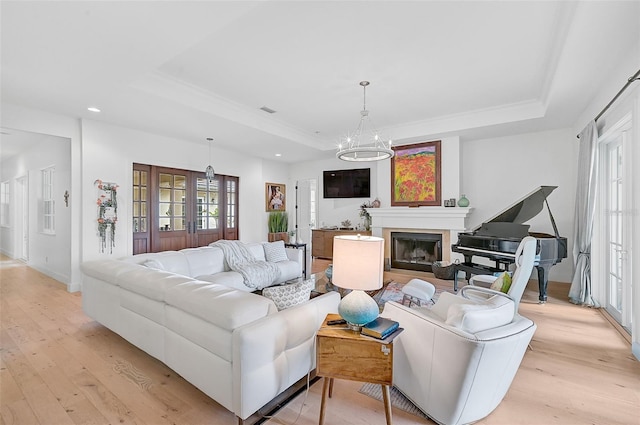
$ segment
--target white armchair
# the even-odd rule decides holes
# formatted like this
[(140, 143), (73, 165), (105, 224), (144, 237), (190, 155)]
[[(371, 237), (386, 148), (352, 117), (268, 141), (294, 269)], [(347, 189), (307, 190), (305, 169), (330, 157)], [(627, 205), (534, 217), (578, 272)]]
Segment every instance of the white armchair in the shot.
[[(518, 247), (515, 254), (515, 260), (516, 268), (513, 274), (511, 286), (506, 294), (514, 301), (516, 311), (518, 310), (519, 304), (532, 272), (534, 265), (537, 246), (537, 241), (534, 237), (528, 236), (523, 238)], [(466, 298), (473, 299), (485, 299), (491, 296), (502, 293), (486, 287), (478, 286), (478, 283), (483, 283), (489, 286), (498, 279), (496, 276), (486, 275), (476, 275), (471, 278), (468, 285), (461, 288), (459, 294)]]
[(475, 301), (444, 292), (431, 310), (423, 307), (412, 309), (395, 302), (387, 302), (381, 316), (398, 321), (405, 330), (394, 341), (394, 368), (393, 383), (402, 393), (435, 422), (446, 425), (468, 424), (486, 417), (500, 404), (511, 384), (536, 328), (532, 321), (516, 314), (514, 301), (507, 297), (497, 295), (483, 301)]

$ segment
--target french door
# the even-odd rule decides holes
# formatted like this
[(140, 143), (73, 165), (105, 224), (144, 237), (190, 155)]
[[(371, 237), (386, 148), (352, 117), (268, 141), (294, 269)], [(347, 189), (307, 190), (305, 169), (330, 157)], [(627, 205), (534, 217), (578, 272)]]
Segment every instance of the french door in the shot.
[(630, 330), (632, 313), (630, 271), (629, 255), (630, 251), (630, 237), (632, 233), (631, 206), (629, 155), (625, 155), (625, 150), (628, 149), (630, 124), (622, 125), (604, 137), (602, 150), (603, 156), (603, 170), (602, 211), (605, 223), (604, 230), (607, 256), (605, 272), (606, 298), (606, 310), (624, 327)]
[(134, 164), (133, 192), (134, 196), (133, 204), (134, 254), (145, 252), (155, 252), (203, 246), (220, 239), (238, 239), (238, 177), (218, 175), (211, 182), (206, 179), (204, 173), (200, 172), (139, 164)]

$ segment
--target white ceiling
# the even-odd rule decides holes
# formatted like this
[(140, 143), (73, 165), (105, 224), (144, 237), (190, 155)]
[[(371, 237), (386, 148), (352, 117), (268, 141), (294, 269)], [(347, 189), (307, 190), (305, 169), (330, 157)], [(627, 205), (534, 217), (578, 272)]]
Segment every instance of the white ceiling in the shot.
[[(367, 106), (377, 127), (397, 145), (455, 134), (467, 139), (499, 136), (513, 131), (524, 132), (573, 126), (612, 70), (633, 49), (639, 38), (640, 1), (567, 2), (561, 1), (374, 1), (268, 1), (246, 2), (217, 1), (63, 2), (0, 2), (1, 24), (2, 101), (72, 116), (107, 122), (204, 144), (212, 136), (215, 145), (264, 157), (290, 162), (333, 156), (339, 136), (356, 128), (363, 99), (359, 81), (368, 79)], [(3, 154), (11, 142), (2, 134)], [(99, 114), (86, 111), (90, 105), (102, 109)], [(274, 115), (261, 111), (262, 106), (277, 110)]]

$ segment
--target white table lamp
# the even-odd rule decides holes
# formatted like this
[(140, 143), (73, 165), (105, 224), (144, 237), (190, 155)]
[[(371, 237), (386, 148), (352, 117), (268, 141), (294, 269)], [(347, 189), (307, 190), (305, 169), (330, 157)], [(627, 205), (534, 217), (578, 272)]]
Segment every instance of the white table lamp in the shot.
[(382, 288), (383, 276), (384, 238), (356, 235), (334, 236), (333, 247), (333, 268), (332, 283), (338, 287), (353, 290), (341, 300), (338, 308), (340, 316), (346, 321), (351, 329), (359, 331), (361, 327), (376, 319), (379, 314), (379, 308), (375, 300), (364, 292)]

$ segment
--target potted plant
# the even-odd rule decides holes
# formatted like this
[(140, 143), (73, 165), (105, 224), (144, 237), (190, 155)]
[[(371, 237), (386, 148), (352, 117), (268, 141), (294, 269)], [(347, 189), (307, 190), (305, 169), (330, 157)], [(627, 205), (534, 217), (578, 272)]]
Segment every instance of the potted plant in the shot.
[(268, 228), (269, 232), (268, 237), (268, 241), (271, 242), (275, 241), (282, 240), (286, 243), (288, 242), (288, 214), (283, 211), (279, 211), (275, 212), (270, 212), (268, 219)]

